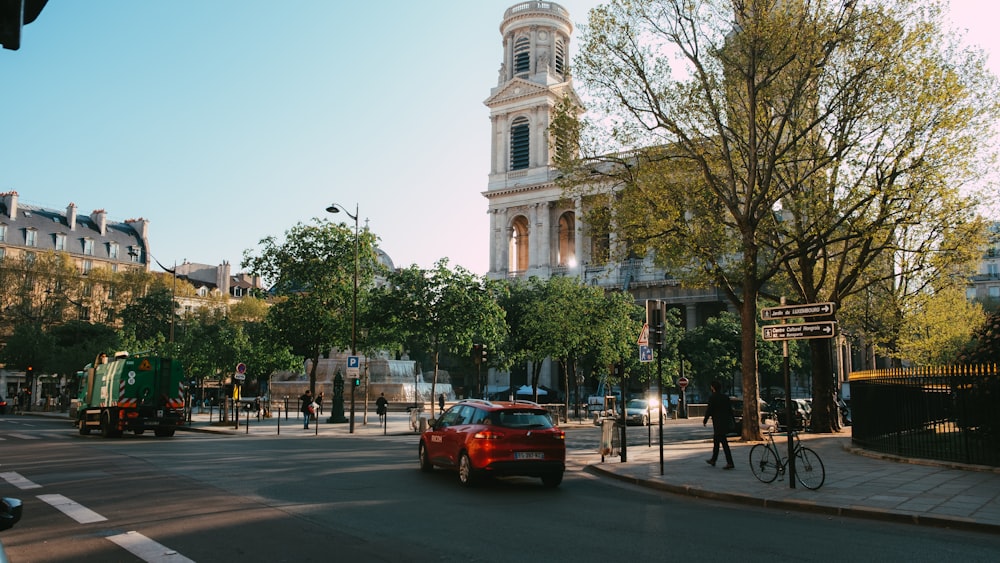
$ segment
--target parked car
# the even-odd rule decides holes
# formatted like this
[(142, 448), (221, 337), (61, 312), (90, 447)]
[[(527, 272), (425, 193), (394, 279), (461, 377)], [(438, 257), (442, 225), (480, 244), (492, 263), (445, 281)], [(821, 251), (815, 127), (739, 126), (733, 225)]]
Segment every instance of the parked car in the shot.
[[(736, 429), (738, 433), (742, 432), (743, 424), (743, 411), (744, 401), (742, 398), (730, 397), (730, 401), (732, 406), (734, 419), (736, 423)], [(758, 399), (759, 406), (758, 411), (760, 424), (765, 424), (770, 414), (771, 407), (762, 399)]]
[(667, 418), (667, 412), (661, 411), (659, 401), (655, 399), (632, 399), (627, 402), (625, 406), (625, 420), (627, 425), (639, 425), (646, 426), (655, 421), (659, 417), (665, 422)]
[(456, 470), (462, 485), (471, 486), (484, 477), (503, 476), (524, 476), (539, 477), (546, 487), (556, 487), (561, 483), (565, 469), (566, 448), (564, 431), (557, 427), (544, 407), (529, 401), (494, 401), (467, 399), (458, 402), (442, 413), (421, 436), (419, 443), (419, 464), (422, 471), (428, 472), (438, 467)]
[[(793, 418), (794, 418), (793, 428), (797, 430), (803, 430), (809, 427), (811, 411), (804, 399), (792, 399)], [(771, 406), (771, 410), (779, 429), (788, 429), (785, 401), (785, 397), (778, 397), (773, 399)]]
[(0, 396), (0, 415), (6, 414), (7, 406), (7, 401), (2, 397), (4, 396)]

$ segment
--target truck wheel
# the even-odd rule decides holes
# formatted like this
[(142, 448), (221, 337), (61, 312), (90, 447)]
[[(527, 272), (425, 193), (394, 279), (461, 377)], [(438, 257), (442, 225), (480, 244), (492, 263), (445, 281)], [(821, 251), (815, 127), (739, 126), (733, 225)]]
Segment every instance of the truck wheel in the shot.
[(116, 428), (117, 418), (110, 412), (106, 412), (102, 414), (101, 423), (101, 432), (103, 437), (108, 438), (121, 436), (122, 432)]
[(91, 431), (90, 427), (86, 425), (85, 420), (78, 421), (79, 427), (79, 435), (89, 435)]

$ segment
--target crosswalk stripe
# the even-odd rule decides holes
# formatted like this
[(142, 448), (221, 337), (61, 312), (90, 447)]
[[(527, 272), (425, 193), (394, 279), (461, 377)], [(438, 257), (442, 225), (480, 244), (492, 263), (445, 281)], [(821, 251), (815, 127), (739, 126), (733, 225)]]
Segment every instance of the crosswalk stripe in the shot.
[(79, 523), (83, 524), (103, 521), (108, 520), (99, 514), (73, 501), (62, 495), (56, 494), (38, 495), (38, 498), (64, 513)]
[(3, 473), (0, 473), (0, 477), (12, 485), (20, 489), (30, 489), (41, 488), (41, 486), (27, 479), (16, 472), (7, 472)]
[(108, 539), (138, 557), (149, 563), (194, 563), (192, 560), (134, 531), (107, 537)]
[(26, 440), (36, 440), (41, 438), (36, 435), (25, 434), (19, 433), (10, 433), (6, 435), (8, 436)]

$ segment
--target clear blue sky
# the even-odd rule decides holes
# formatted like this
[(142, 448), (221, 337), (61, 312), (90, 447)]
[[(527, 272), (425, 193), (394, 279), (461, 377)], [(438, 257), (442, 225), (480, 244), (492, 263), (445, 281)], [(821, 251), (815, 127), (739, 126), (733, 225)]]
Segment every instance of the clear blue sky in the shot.
[[(25, 27), (19, 52), (0, 49), (0, 191), (19, 191), (21, 202), (61, 210), (73, 201), (83, 215), (103, 208), (114, 221), (140, 217), (150, 220), (151, 253), (161, 262), (231, 263), (236, 273), (245, 249), (256, 249), (259, 240), (321, 215), (332, 201), (359, 211), (397, 266), (430, 266), (441, 257), (481, 275), (488, 270), (488, 203), (483, 196), (489, 170), (490, 126), (484, 101), (495, 84), (503, 50), (498, 27), (512, 0), (388, 0), (365, 2), (341, 0), (50, 0), (37, 21)], [(993, 29), (1000, 7), (990, 1), (954, 0), (956, 25), (970, 29), (970, 39), (1000, 57), (999, 34)], [(561, 0), (579, 25), (599, 0)]]

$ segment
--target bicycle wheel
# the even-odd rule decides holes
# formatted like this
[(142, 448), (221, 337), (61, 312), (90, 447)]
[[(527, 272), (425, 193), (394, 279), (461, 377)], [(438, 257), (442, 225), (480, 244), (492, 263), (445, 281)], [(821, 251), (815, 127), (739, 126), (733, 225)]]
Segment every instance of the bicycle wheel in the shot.
[(764, 483), (769, 483), (775, 480), (779, 472), (780, 462), (777, 457), (772, 448), (765, 444), (757, 444), (751, 450), (749, 456), (749, 462), (754, 476)]
[(825, 468), (819, 456), (812, 450), (806, 447), (801, 447), (796, 451), (795, 460), (795, 475), (797, 480), (808, 489), (815, 490), (821, 487), (825, 480)]

